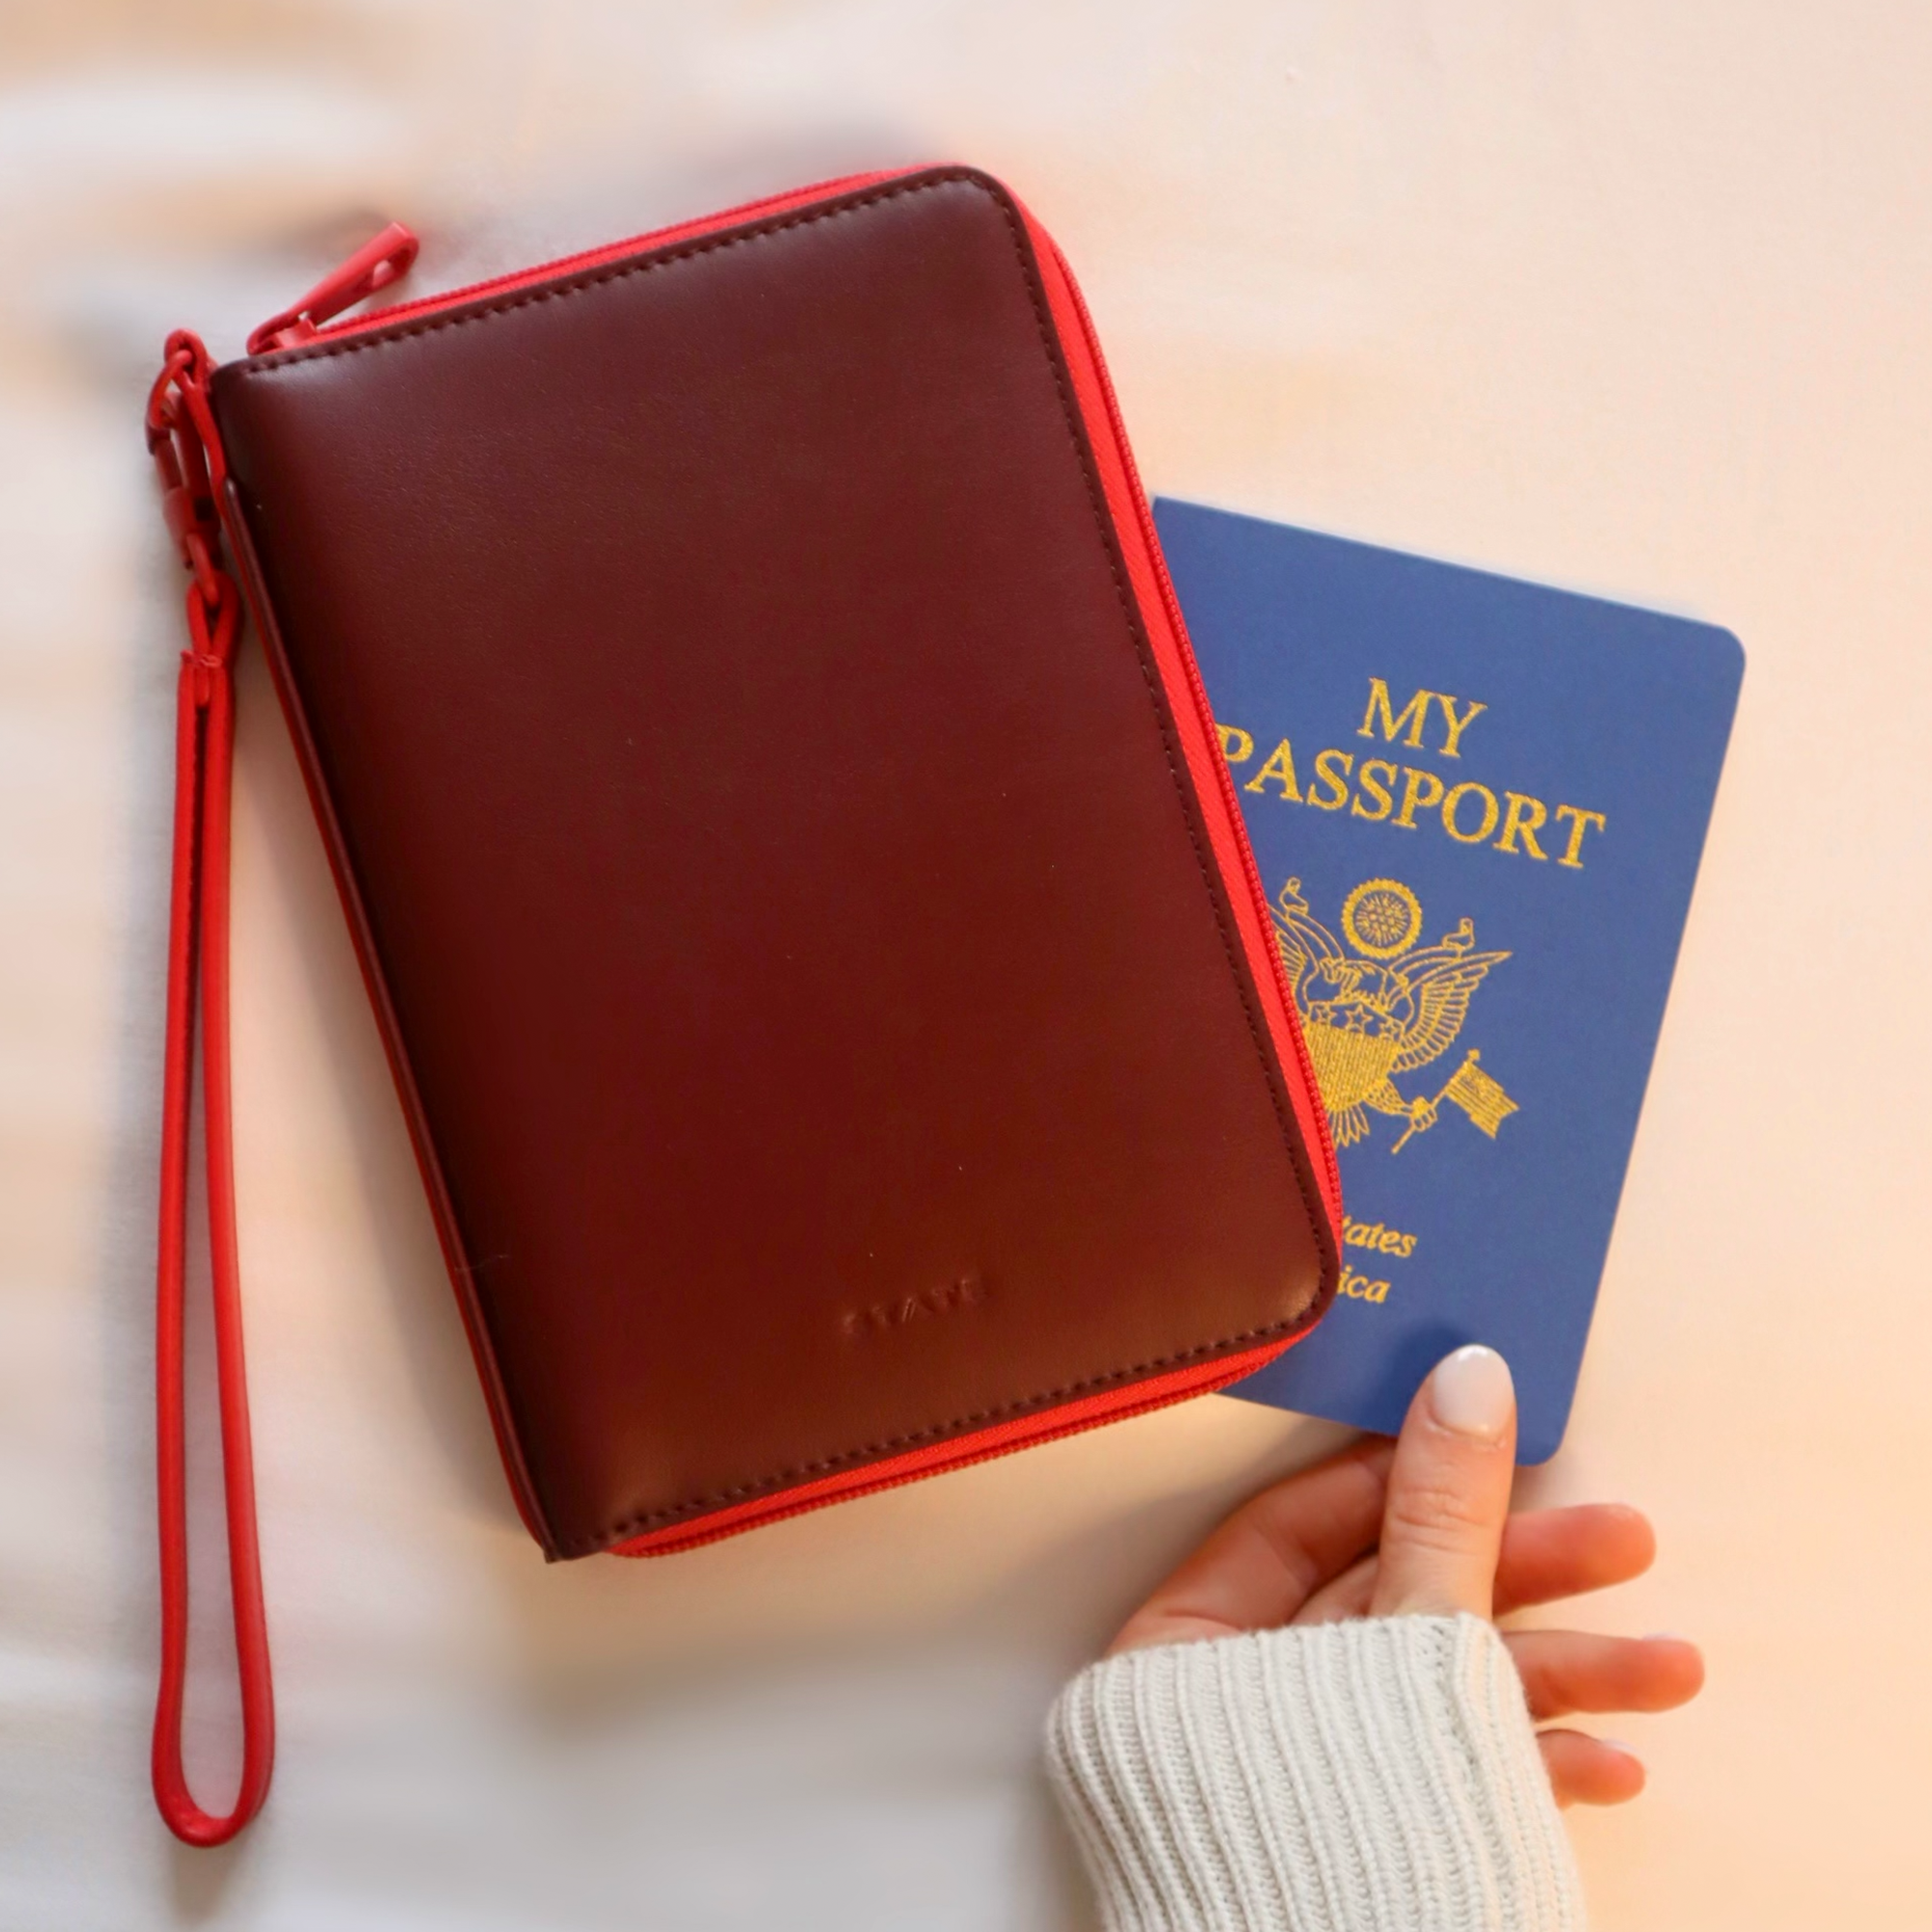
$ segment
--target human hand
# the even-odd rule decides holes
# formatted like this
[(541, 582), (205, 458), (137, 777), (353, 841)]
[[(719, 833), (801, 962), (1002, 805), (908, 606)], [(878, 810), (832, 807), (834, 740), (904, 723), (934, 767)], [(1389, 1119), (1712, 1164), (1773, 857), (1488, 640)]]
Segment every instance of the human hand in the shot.
[[(1516, 1436), (1515, 1399), (1507, 1365), (1493, 1350), (1471, 1345), (1440, 1362), (1415, 1397), (1397, 1442), (1372, 1438), (1261, 1493), (1237, 1510), (1159, 1586), (1121, 1631), (1110, 1651), (1353, 1617), (1469, 1612), (1489, 1618), (1631, 1579), (1651, 1566), (1656, 1541), (1646, 1518), (1627, 1505), (1585, 1505), (1508, 1515)], [(1703, 1685), (1703, 1662), (1696, 1646), (1674, 1637), (1614, 1638), (1571, 1630), (1505, 1633), (1534, 1718), (1539, 1723), (1575, 1713), (1668, 1710), (1690, 1700)], [(1627, 1748), (1571, 1728), (1542, 1729), (1539, 1745), (1559, 1804), (1623, 1803), (1642, 1790), (1644, 1767)]]

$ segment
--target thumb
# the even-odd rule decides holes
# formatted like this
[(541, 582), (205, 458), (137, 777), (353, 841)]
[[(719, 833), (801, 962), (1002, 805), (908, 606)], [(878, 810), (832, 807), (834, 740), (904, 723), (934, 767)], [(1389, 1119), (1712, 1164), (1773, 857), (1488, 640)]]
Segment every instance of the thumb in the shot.
[(1512, 1377), (1503, 1356), (1486, 1347), (1470, 1344), (1439, 1361), (1412, 1402), (1400, 1435), (1388, 1486), (1371, 1615), (1492, 1613), (1494, 1577), (1514, 1473), (1516, 1408)]

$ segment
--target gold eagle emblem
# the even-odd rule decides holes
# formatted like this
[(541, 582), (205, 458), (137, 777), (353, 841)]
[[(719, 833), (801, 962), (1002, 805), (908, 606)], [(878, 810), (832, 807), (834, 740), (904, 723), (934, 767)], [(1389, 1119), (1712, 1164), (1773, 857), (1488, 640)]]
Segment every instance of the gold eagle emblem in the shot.
[(1336, 1145), (1350, 1147), (1369, 1135), (1371, 1110), (1406, 1122), (1391, 1152), (1433, 1125), (1445, 1099), (1457, 1105), (1490, 1139), (1517, 1105), (1470, 1052), (1435, 1097), (1404, 1098), (1392, 1077), (1434, 1064), (1454, 1045), (1464, 1025), (1471, 998), (1492, 968), (1512, 955), (1505, 952), (1476, 952), (1473, 922), (1467, 917), (1434, 946), (1418, 946), (1424, 918), (1418, 897), (1400, 881), (1378, 877), (1359, 884), (1343, 902), (1340, 923), (1350, 952), (1310, 911), (1298, 879), (1289, 879), (1271, 909), (1277, 942)]

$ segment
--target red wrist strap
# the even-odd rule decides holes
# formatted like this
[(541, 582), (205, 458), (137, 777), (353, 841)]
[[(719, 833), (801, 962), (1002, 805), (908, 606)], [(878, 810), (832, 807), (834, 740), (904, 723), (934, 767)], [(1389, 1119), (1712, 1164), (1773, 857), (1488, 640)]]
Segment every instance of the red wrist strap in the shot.
[[(199, 339), (182, 331), (172, 336), (146, 412), (148, 442), (160, 473), (169, 528), (193, 578), (185, 600), (191, 645), (183, 655), (179, 684), (156, 1296), (157, 1458), (162, 1647), (152, 1757), (153, 1786), (161, 1816), (177, 1836), (191, 1845), (217, 1845), (234, 1836), (261, 1809), (274, 1756), (272, 1691), (260, 1572), (242, 1338), (233, 1182), (228, 1009), (228, 894), (233, 711), (230, 667), (240, 623), (240, 591), (221, 564), (215, 494), (223, 479), (220, 449), (205, 389), (211, 360)], [(189, 1122), (196, 1027), (200, 1037), (211, 1269), (233, 1617), (243, 1728), (243, 1764), (237, 1803), (225, 1817), (204, 1812), (189, 1792), (181, 1759), (188, 1605), (183, 1323)]]

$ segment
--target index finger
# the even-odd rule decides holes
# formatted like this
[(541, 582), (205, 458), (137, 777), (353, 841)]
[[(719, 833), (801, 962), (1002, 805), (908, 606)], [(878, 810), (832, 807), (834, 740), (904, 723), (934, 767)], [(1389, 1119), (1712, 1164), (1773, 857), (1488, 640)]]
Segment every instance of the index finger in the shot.
[(1216, 1637), (1287, 1624), (1310, 1596), (1374, 1545), (1379, 1530), (1393, 1444), (1370, 1437), (1313, 1468), (1293, 1475), (1242, 1504), (1161, 1583), (1115, 1637), (1108, 1654), (1156, 1644)]

